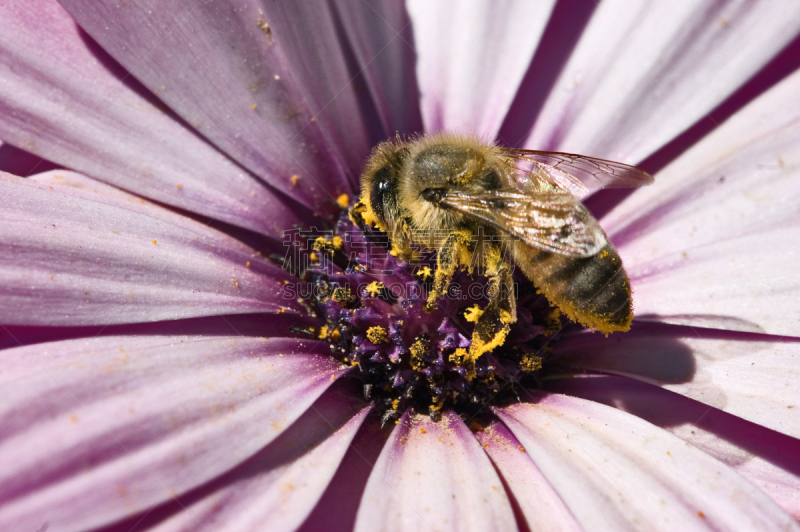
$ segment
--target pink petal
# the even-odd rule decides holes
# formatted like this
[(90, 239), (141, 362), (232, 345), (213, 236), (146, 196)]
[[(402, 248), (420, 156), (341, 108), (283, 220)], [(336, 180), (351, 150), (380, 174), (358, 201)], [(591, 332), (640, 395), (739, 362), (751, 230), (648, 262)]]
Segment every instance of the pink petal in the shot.
[(24, 3), (4, 3), (0, 8), (0, 49), (5, 59), (0, 62), (0, 138), (35, 154), (141, 195), (203, 215), (275, 236), (301, 219), (273, 192), (183, 125), (83, 34), (59, 4), (51, 0), (36, 0)]
[(184, 502), (179, 512), (174, 517), (163, 522), (156, 530), (194, 530), (201, 524), (205, 528), (248, 531), (261, 529), (267, 522), (270, 531), (295, 530), (307, 517), (337, 470), (344, 455), (370, 409), (350, 387), (346, 390), (332, 387), (305, 412), (296, 422), (265, 448), (233, 473), (205, 488), (209, 495), (192, 504)]
[(363, 76), (374, 106), (374, 112), (381, 126), (378, 131), (380, 138), (374, 138), (375, 143), (396, 134), (413, 134), (423, 130), (415, 68), (416, 58), (414, 47), (411, 23), (404, 4), (400, 2), (379, 2), (367, 3), (360, 0), (339, 0), (336, 4), (338, 16), (348, 35), (350, 45), (360, 68), (359, 76)]
[(549, 383), (548, 389), (616, 407), (662, 427), (728, 465), (767, 494), (795, 519), (800, 519), (800, 459), (800, 440), (778, 433), (683, 396), (648, 384), (621, 377), (593, 377), (587, 378), (560, 379)]
[(426, 131), (450, 130), (471, 131), (491, 141), (499, 129), (526, 72), (555, 2), (551, 0), (536, 2), (517, 2), (510, 0), (489, 3), (474, 2), (410, 0), (407, 5), (414, 28), (414, 38), (418, 55), (417, 73), (420, 87), (423, 120)]
[(628, 376), (656, 384), (701, 402), (793, 437), (800, 437), (800, 401), (796, 392), (800, 384), (800, 341), (740, 333), (723, 333), (712, 330), (693, 328), (639, 325), (628, 333), (606, 340), (594, 335), (582, 335), (559, 343), (557, 352), (563, 361), (574, 367)]
[(381, 427), (380, 416), (371, 414), (363, 423), (341, 462), (340, 466), (322, 497), (306, 521), (298, 530), (305, 532), (317, 532), (323, 530), (327, 532), (351, 532), (354, 528), (361, 497), (373, 468), (384, 446), (387, 434)]
[(55, 164), (36, 155), (6, 143), (0, 142), (0, 171), (6, 172), (23, 177), (53, 169), (58, 168)]
[[(121, 8), (113, 1), (64, 0), (63, 5), (101, 46), (178, 114), (223, 151), (280, 190), (318, 209), (333, 210), (338, 194), (352, 194), (357, 171), (370, 148), (362, 118), (333, 21), (330, 6), (322, 2), (265, 3), (251, 0), (180, 5), (151, 0), (132, 3)], [(292, 185), (291, 175), (300, 176), (297, 186)]]
[(89, 338), (97, 336), (168, 335), (180, 334), (184, 335), (227, 336), (234, 334), (248, 336), (287, 337), (308, 337), (298, 329), (307, 329), (322, 326), (321, 320), (308, 316), (299, 316), (295, 313), (286, 312), (279, 314), (267, 314), (259, 313), (236, 315), (224, 315), (166, 321), (114, 325), (74, 326), (28, 326), (0, 325), (0, 349), (77, 338)]
[(613, 0), (600, 3), (544, 106), (526, 147), (580, 153), (631, 163), (639, 162), (699, 120), (742, 85), (800, 32), (800, 6), (781, 3), (757, 5), (745, 0), (712, 4), (701, 0), (682, 2), (660, 2), (649, 0)]
[(254, 251), (229, 237), (188, 219), (173, 225), (175, 214), (165, 213), (157, 218), (148, 215), (159, 207), (144, 205), (128, 209), (123, 197), (107, 198), (104, 194), (63, 186), (64, 194), (43, 183), (0, 174), (0, 218), (4, 219), (0, 227), (0, 268), (0, 323), (26, 325), (89, 325), (164, 320), (209, 315), (261, 312), (303, 311), (293, 299), (282, 299), (283, 282), (292, 279), (284, 271), (256, 256)]
[(419, 530), (425, 528), (459, 530), (511, 530), (516, 528), (513, 512), (501, 481), (471, 432), (456, 414), (446, 411), (437, 423), (422, 415), (404, 415), (393, 431), (374, 467), (361, 501), (356, 523), (356, 530)]
[(287, 339), (163, 336), (159, 337), (119, 337), (75, 340), (4, 350), (2, 379), (2, 440), (0, 444), (0, 528), (8, 530), (35, 529), (52, 523), (63, 529), (86, 529), (109, 523), (172, 498), (229, 470), (275, 439), (303, 413), (337, 376), (346, 371), (325, 356), (325, 346)]
[(475, 435), (502, 477), (523, 515), (530, 530), (557, 530), (561, 531), (582, 530), (558, 494), (543, 475), (514, 435), (502, 423), (494, 422)]
[[(800, 90), (800, 73), (795, 73), (746, 107), (656, 176), (656, 184), (639, 190), (602, 220), (610, 237), (617, 245), (632, 281), (637, 317), (649, 316), (662, 321), (800, 336), (800, 278), (797, 274), (800, 257), (800, 179), (798, 147), (800, 143), (800, 108), (796, 104), (796, 96)], [(718, 317), (711, 324), (703, 316)]]
[(537, 466), (559, 494), (577, 520), (585, 529), (608, 530), (642, 530), (665, 529), (696, 530), (732, 529), (743, 530), (800, 530), (800, 526), (761, 492), (722, 463), (665, 431), (633, 416), (607, 406), (567, 396), (549, 395), (538, 400), (537, 404), (521, 403), (495, 412), (520, 441)]

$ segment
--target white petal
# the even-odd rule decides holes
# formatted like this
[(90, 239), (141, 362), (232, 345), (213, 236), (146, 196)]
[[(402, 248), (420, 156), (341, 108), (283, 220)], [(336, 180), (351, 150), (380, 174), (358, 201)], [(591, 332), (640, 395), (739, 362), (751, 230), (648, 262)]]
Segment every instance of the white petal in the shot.
[(673, 327), (643, 324), (636, 326), (629, 332), (609, 340), (589, 334), (560, 342), (556, 352), (574, 367), (628, 376), (653, 383), (758, 424), (795, 437), (800, 437), (800, 399), (796, 391), (800, 388), (800, 341), (690, 327)]
[(545, 105), (526, 146), (535, 149), (580, 153), (634, 164), (639, 162), (711, 111), (777, 54), (800, 30), (800, 4), (781, 2), (755, 3), (749, 0), (713, 3), (702, 0), (663, 1), (653, 0), (603, 0), (598, 7)]
[(199, 501), (183, 508), (172, 518), (157, 526), (155, 530), (195, 530), (201, 525), (207, 529), (233, 531), (255, 531), (267, 524), (272, 532), (296, 530), (312, 510), (339, 466), (343, 457), (370, 408), (365, 408), (359, 394), (348, 388), (343, 394), (331, 389), (313, 404), (306, 413), (274, 441), (230, 475), (224, 477), (205, 489), (211, 493)]
[(254, 251), (229, 236), (152, 204), (134, 202), (127, 194), (110, 192), (105, 188), (78, 188), (0, 174), (0, 220), (0, 290), (4, 303), (0, 308), (0, 321), (8, 324), (31, 325), (85, 325), (141, 322), (249, 312), (305, 312), (293, 299), (282, 298), (283, 282), (291, 279), (288, 273), (256, 256)]
[(59, 4), (53, 0), (0, 4), (0, 138), (39, 156), (149, 198), (200, 214), (277, 237), (294, 222), (303, 220), (288, 207), (287, 201), (197, 135), (195, 131), (183, 124), (83, 33)]
[(640, 189), (601, 220), (609, 235), (617, 245), (631, 279), (637, 317), (651, 315), (660, 321), (704, 325), (704, 316), (718, 317), (713, 326), (786, 335), (800, 336), (800, 277), (797, 266), (800, 261), (800, 145), (800, 107), (795, 104), (800, 88), (800, 71), (781, 82), (745, 108), (658, 174), (654, 185)]
[(34, 530), (51, 525), (63, 529), (87, 529), (106, 524), (167, 501), (230, 470), (276, 438), (302, 414), (344, 370), (326, 355), (327, 347), (296, 340), (237, 337), (129, 336), (71, 340), (3, 350), (3, 355), (0, 455), (0, 527), (5, 530)]
[[(370, 147), (329, 4), (325, 2), (261, 2), (253, 1), (174, 4), (151, 0), (141, 0), (121, 7), (114, 1), (63, 0), (63, 4), (74, 18), (105, 50), (187, 122), (226, 153), (277, 188), (317, 208), (330, 210), (339, 194), (352, 193), (356, 175)], [(296, 187), (290, 183), (292, 174), (301, 176)]]
[(530, 530), (542, 530), (577, 531), (582, 529), (551, 484), (531, 459), (517, 438), (502, 423), (494, 422), (489, 426), (475, 434), (477, 438), (505, 481), (514, 499), (524, 516)]
[(379, 142), (397, 133), (408, 135), (422, 131), (422, 119), (419, 107), (419, 93), (415, 71), (416, 55), (413, 45), (412, 27), (404, 4), (400, 2), (365, 2), (361, 0), (338, 0), (336, 4), (341, 21), (347, 33), (360, 70), (358, 75), (363, 77), (371, 96), (376, 120), (381, 122), (377, 132), (381, 137), (372, 140)]
[(496, 411), (501, 420), (508, 426), (584, 528), (594, 530), (642, 530), (665, 529), (696, 530), (722, 529), (733, 530), (800, 530), (800, 526), (763, 494), (725, 465), (667, 432), (640, 419), (610, 407), (577, 398), (553, 394), (542, 398), (535, 404), (522, 403)]
[(558, 379), (548, 383), (547, 390), (575, 396), (615, 407), (642, 418), (669, 431), (731, 467), (758, 487), (796, 519), (800, 519), (800, 460), (800, 440), (784, 435), (673, 392), (630, 378), (611, 376), (594, 376), (583, 378)]
[(439, 422), (432, 422), (427, 416), (404, 416), (393, 431), (373, 469), (359, 508), (356, 525), (357, 531), (392, 530), (414, 531), (427, 528), (438, 530), (513, 530), (516, 525), (510, 504), (502, 484), (491, 463), (470, 431), (456, 414), (446, 411)]
[(490, 141), (494, 138), (517, 92), (553, 8), (554, 1), (501, 0), (495, 2), (439, 0), (410, 0), (407, 5), (414, 28), (414, 38), (418, 55), (417, 72), (420, 86), (423, 120), (426, 132), (455, 129), (465, 132), (473, 132)]

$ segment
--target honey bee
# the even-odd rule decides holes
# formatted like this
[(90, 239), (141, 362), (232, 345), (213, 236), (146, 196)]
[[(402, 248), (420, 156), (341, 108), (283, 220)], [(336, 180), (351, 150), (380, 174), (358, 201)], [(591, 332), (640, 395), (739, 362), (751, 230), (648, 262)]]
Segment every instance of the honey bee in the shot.
[(412, 256), (415, 248), (437, 250), (436, 269), (427, 305), (444, 296), (458, 268), (481, 268), (489, 280), (489, 302), (477, 318), (469, 354), (471, 361), (503, 344), (512, 323), (516, 322), (516, 302), (512, 289), (512, 264), (519, 268), (551, 303), (573, 321), (602, 332), (628, 331), (633, 317), (630, 282), (618, 253), (596, 220), (580, 201), (597, 188), (650, 185), (653, 176), (635, 167), (580, 155), (506, 148), (482, 142), (475, 136), (443, 133), (407, 140), (397, 138), (378, 145), (373, 151), (361, 176), (361, 199), (351, 210), (351, 217), (363, 230), (368, 224), (388, 233), (394, 253), (406, 259)]

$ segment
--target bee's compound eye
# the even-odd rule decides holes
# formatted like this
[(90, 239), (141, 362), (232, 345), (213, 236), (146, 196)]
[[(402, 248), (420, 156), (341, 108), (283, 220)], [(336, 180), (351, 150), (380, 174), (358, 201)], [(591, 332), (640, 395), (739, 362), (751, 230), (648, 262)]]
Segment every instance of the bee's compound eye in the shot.
[(392, 169), (388, 166), (384, 166), (377, 171), (375, 175), (370, 193), (370, 202), (372, 210), (379, 220), (385, 221), (385, 203), (395, 185), (392, 178)]
[(429, 188), (422, 191), (420, 195), (422, 199), (435, 204), (439, 204), (445, 196), (445, 190), (442, 188)]

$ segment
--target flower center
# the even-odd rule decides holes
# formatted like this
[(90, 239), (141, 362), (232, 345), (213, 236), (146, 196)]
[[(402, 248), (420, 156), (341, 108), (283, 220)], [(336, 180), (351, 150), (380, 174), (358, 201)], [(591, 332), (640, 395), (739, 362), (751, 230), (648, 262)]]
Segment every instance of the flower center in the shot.
[(518, 319), (500, 345), (475, 360), (469, 356), (475, 324), (489, 301), (487, 278), (481, 275), (457, 271), (444, 296), (431, 306), (427, 300), (434, 276), (435, 253), (422, 250), (413, 259), (400, 260), (391, 253), (387, 234), (368, 228), (364, 234), (343, 213), (335, 231), (295, 231), (286, 243), (290, 248), (286, 263), (299, 275), (301, 283), (292, 289), (325, 323), (309, 333), (329, 344), (331, 355), (343, 363), (358, 367), (365, 398), (374, 401), (383, 412), (384, 422), (396, 418), (409, 407), (436, 419), (444, 407), (452, 408), (466, 418), (472, 416), (486, 404), (500, 404), (518, 400), (521, 386), (535, 384), (547, 362), (547, 343), (563, 324), (559, 315), (522, 275), (514, 276)]

